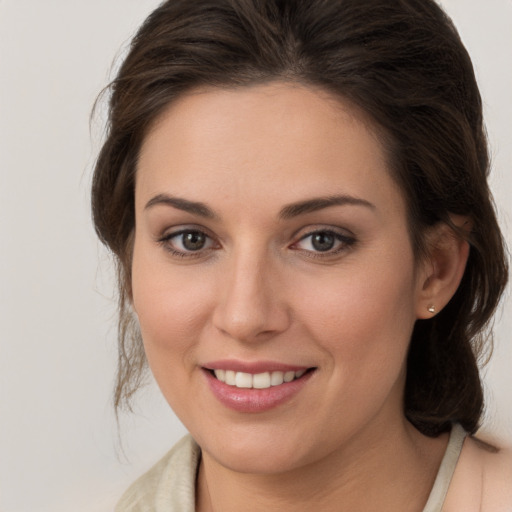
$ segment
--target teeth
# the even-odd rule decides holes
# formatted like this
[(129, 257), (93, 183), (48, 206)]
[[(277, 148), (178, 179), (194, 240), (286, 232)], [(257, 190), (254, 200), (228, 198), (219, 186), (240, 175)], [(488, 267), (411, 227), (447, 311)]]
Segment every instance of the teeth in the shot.
[(295, 372), (291, 371), (287, 371), (289, 372), (284, 373), (284, 382), (291, 382), (295, 377)]
[(252, 387), (258, 389), (262, 389), (269, 388), (271, 385), (271, 379), (269, 371), (264, 373), (258, 374), (253, 375), (252, 380)]
[(217, 379), (229, 385), (241, 388), (265, 389), (273, 386), (277, 386), (294, 380), (301, 377), (306, 371), (304, 368), (303, 370), (282, 372), (282, 371), (267, 372), (256, 374), (251, 374), (243, 372), (237, 372), (230, 370), (214, 370), (214, 373)]
[(221, 382), (226, 382), (226, 373), (228, 373), (224, 370), (215, 370), (214, 372), (217, 379), (223, 381)]
[(252, 388), (253, 386), (253, 378), (251, 374), (241, 372), (237, 372), (236, 375), (235, 382), (235, 386), (239, 388)]
[(283, 372), (277, 371), (271, 373), (270, 378), (270, 385), (273, 386), (281, 385), (284, 381), (284, 376)]

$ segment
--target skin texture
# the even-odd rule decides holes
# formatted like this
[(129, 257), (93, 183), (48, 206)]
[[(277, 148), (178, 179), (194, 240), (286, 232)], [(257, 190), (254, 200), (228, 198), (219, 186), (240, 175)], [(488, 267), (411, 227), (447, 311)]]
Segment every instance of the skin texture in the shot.
[(488, 439), (484, 442), (473, 438), (466, 438), (450, 487), (443, 509), (447, 512), (456, 512), (460, 510), (467, 512), (507, 512), (512, 510), (512, 447), (491, 448), (500, 444), (493, 439)]
[[(370, 124), (356, 109), (318, 90), (280, 82), (230, 90), (210, 89), (187, 94), (170, 106), (150, 130), (142, 147), (136, 180), (136, 225), (132, 273), (134, 308), (138, 316), (150, 367), (167, 401), (202, 448), (203, 455), (198, 482), (198, 510), (311, 510), (313, 503), (322, 510), (338, 510), (341, 498), (349, 510), (420, 510), (427, 499), (447, 438), (426, 439), (404, 419), (402, 408), (406, 353), (412, 329), (417, 318), (428, 318), (431, 303), (439, 311), (454, 293), (463, 272), (468, 246), (441, 227), (431, 232), (432, 252), (430, 260), (416, 263), (409, 240), (404, 199), (389, 172), (382, 147)], [(202, 367), (212, 361), (227, 360), (248, 362), (271, 361), (315, 369), (302, 389), (286, 402), (265, 412), (243, 413), (224, 407), (210, 390)], [(334, 205), (283, 219), (283, 208), (293, 203), (336, 195), (347, 196), (369, 203)], [(163, 194), (205, 204), (213, 215), (187, 211), (159, 200)], [(180, 232), (185, 229), (206, 233), (204, 248), (186, 252)], [(319, 231), (340, 234), (331, 251), (316, 251), (310, 233)]]

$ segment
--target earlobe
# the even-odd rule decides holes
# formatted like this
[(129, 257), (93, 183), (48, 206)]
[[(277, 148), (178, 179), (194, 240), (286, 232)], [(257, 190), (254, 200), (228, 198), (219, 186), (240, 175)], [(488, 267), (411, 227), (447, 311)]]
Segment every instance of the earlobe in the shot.
[[(455, 293), (462, 279), (468, 258), (470, 249), (468, 241), (455, 232), (448, 224), (439, 223), (428, 237), (429, 254), (424, 262), (419, 283), (417, 309), (416, 313), (418, 319), (426, 319), (431, 318), (443, 309)], [(451, 217), (454, 225), (463, 229), (468, 229), (469, 223), (468, 218), (458, 217)]]

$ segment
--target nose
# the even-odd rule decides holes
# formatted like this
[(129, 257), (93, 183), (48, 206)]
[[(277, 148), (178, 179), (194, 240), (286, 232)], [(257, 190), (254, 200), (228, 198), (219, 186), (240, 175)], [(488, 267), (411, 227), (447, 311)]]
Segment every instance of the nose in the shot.
[(228, 269), (222, 276), (219, 285), (219, 291), (213, 318), (213, 322), (216, 328), (231, 338), (241, 342), (248, 343), (267, 340), (283, 332), (289, 327), (291, 314), (284, 298), (282, 282), (278, 267), (267, 254), (257, 255), (253, 250), (246, 253), (235, 255), (226, 265)]

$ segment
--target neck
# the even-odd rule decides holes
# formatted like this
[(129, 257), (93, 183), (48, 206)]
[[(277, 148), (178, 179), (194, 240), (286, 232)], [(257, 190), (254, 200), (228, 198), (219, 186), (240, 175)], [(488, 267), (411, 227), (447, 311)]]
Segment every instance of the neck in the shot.
[(354, 512), (372, 510), (386, 511), (407, 510), (422, 510), (432, 486), (447, 443), (447, 435), (434, 439), (425, 437), (404, 419), (390, 429), (381, 429), (378, 425), (365, 429), (339, 449), (318, 461), (280, 473), (258, 474), (240, 473), (224, 467), (204, 451), (198, 475), (197, 490), (197, 512), (228, 512), (242, 510), (249, 512), (265, 511), (304, 512), (313, 510)]

